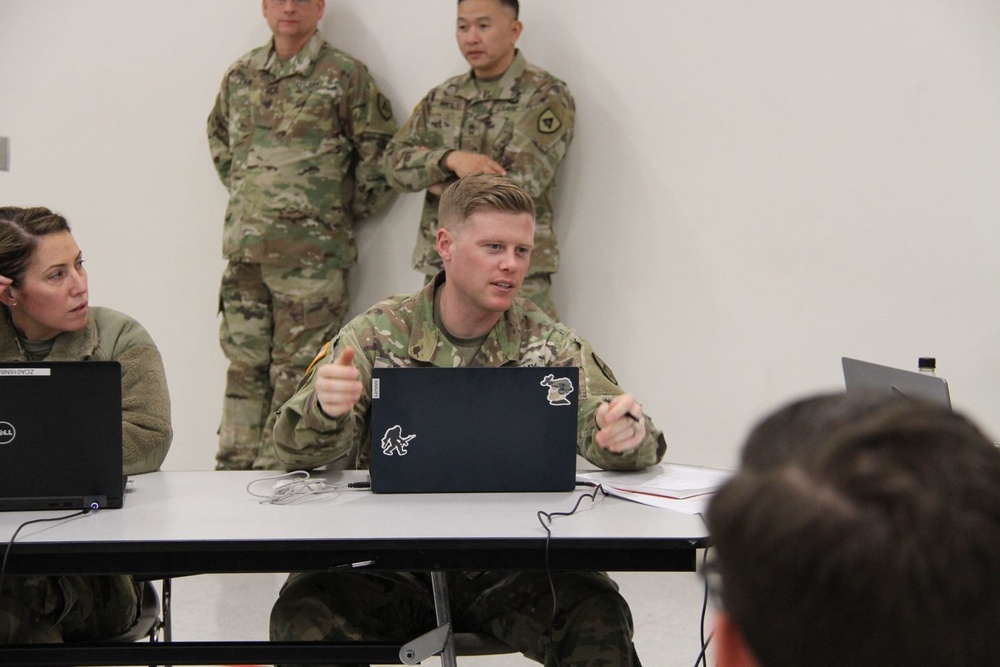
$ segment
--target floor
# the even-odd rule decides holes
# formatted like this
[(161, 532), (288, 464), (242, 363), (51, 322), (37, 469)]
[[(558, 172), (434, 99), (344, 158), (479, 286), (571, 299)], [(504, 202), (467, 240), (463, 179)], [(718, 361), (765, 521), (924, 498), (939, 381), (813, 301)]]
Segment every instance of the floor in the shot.
[[(635, 643), (640, 657), (646, 667), (690, 667), (696, 664), (700, 649), (700, 621), (704, 589), (699, 575), (692, 573), (612, 573), (631, 607), (636, 626)], [(267, 621), (270, 607), (284, 579), (284, 575), (205, 575), (180, 578), (173, 580), (173, 635), (175, 641), (237, 640), (264, 640), (267, 636)], [(535, 664), (519, 655), (458, 658), (461, 667), (526, 667)], [(431, 666), (439, 664), (437, 657), (423, 663)]]

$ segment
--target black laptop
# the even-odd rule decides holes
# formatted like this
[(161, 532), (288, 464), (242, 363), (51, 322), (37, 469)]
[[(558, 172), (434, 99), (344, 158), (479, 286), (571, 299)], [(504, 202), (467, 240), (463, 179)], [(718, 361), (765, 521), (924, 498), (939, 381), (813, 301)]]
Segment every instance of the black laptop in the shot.
[(118, 362), (0, 362), (0, 510), (68, 510), (92, 508), (119, 508), (123, 506), (124, 488), (122, 448), (121, 370)]
[(890, 367), (843, 356), (842, 361), (846, 391), (851, 392), (862, 390), (870, 392), (878, 392), (922, 400), (951, 409), (950, 389), (945, 379), (933, 375)]
[(371, 485), (375, 493), (411, 493), (565, 491), (574, 490), (575, 481), (579, 369), (575, 367), (522, 367), (477, 368), (377, 368), (373, 370), (371, 416)]

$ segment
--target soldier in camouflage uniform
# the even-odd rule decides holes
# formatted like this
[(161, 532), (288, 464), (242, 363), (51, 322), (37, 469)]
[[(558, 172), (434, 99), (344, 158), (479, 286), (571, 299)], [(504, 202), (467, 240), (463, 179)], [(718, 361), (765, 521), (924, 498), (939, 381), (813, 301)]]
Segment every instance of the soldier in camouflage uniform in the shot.
[[(446, 268), (418, 293), (390, 298), (350, 321), (320, 353), (293, 397), (280, 409), (275, 430), (276, 454), (290, 467), (314, 467), (352, 456), (349, 467), (367, 469), (370, 458), (370, 382), (373, 367), (558, 366), (579, 368), (578, 453), (603, 469), (635, 470), (656, 464), (666, 452), (664, 438), (633, 397), (622, 391), (610, 370), (576, 332), (556, 322), (517, 292), (528, 270), (534, 234), (532, 198), (526, 191), (499, 175), (481, 174), (461, 178), (442, 195), (437, 247)], [(632, 643), (632, 618), (614, 582), (603, 573), (559, 573), (553, 576), (559, 606), (554, 610), (547, 575), (535, 572), (461, 572), (448, 575), (455, 630), (488, 633), (544, 665), (639, 665)], [(271, 613), (272, 640), (374, 640), (404, 642), (435, 625), (431, 589), (426, 573), (295, 573), (286, 583)]]
[(551, 276), (559, 267), (559, 252), (552, 214), (556, 172), (574, 135), (575, 104), (566, 84), (545, 71), (528, 63), (515, 45), (523, 26), (518, 20), (518, 0), (458, 0), (457, 42), (472, 71), (448, 80), (428, 93), (397, 133), (385, 156), (386, 174), (393, 189), (410, 192), (426, 191), (417, 242), (413, 256), (414, 268), (432, 277), (443, 265), (435, 250), (438, 198), (448, 182), (471, 173), (493, 173), (505, 175), (529, 192), (536, 206), (535, 246), (528, 275), (521, 292), (554, 319), (558, 319), (551, 291)]
[(270, 436), (274, 410), (290, 396), (316, 348), (334, 335), (348, 311), (347, 277), (357, 255), (352, 221), (378, 212), (392, 196), (380, 168), (381, 155), (396, 128), (391, 107), (362, 63), (326, 43), (316, 30), (324, 9), (324, 0), (278, 2), (263, 0), (263, 12), (273, 32), (272, 42), (241, 57), (227, 72), (208, 122), (208, 137), (214, 164), (230, 195), (224, 225), (223, 252), (228, 261), (220, 292), (220, 342), (229, 362), (217, 458), (219, 469), (276, 468)]

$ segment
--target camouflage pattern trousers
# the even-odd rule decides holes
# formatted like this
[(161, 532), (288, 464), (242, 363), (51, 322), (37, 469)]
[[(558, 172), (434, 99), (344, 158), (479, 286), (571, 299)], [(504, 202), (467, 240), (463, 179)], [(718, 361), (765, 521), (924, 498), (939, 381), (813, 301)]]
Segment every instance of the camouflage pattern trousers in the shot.
[(349, 306), (347, 269), (336, 268), (291, 268), (230, 261), (224, 272), (220, 292), (220, 344), (229, 362), (216, 461), (216, 469), (282, 469), (274, 453), (273, 438), (274, 412), (292, 396), (307, 367), (321, 347), (334, 336), (342, 325)]
[(111, 576), (52, 576), (4, 577), (0, 591), (0, 644), (25, 643), (58, 643), (69, 641), (107, 640), (122, 634), (135, 623), (141, 602), (142, 586), (126, 575)]
[[(454, 572), (447, 574), (453, 626), (455, 632), (476, 632), (492, 635), (529, 658), (550, 667), (611, 667), (640, 665), (632, 643), (633, 625), (630, 611), (612, 579), (602, 572), (558, 572), (552, 574), (557, 613), (553, 614), (553, 592), (546, 572)], [(380, 573), (302, 573), (289, 576), (271, 612), (270, 635), (271, 641), (381, 641), (402, 644), (437, 626), (429, 573), (390, 572)]]

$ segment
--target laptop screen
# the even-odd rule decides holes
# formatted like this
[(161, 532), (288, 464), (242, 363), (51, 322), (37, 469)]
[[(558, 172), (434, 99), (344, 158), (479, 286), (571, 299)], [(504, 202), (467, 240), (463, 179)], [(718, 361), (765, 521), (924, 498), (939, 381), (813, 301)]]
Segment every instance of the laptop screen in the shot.
[(0, 510), (86, 509), (96, 505), (101, 508), (121, 507), (123, 502), (121, 375), (119, 363), (111, 361), (89, 362), (0, 362)]
[(846, 390), (850, 392), (860, 390), (871, 391), (918, 399), (950, 408), (951, 404), (949, 388), (945, 379), (933, 375), (899, 369), (850, 358), (843, 356), (842, 361)]

